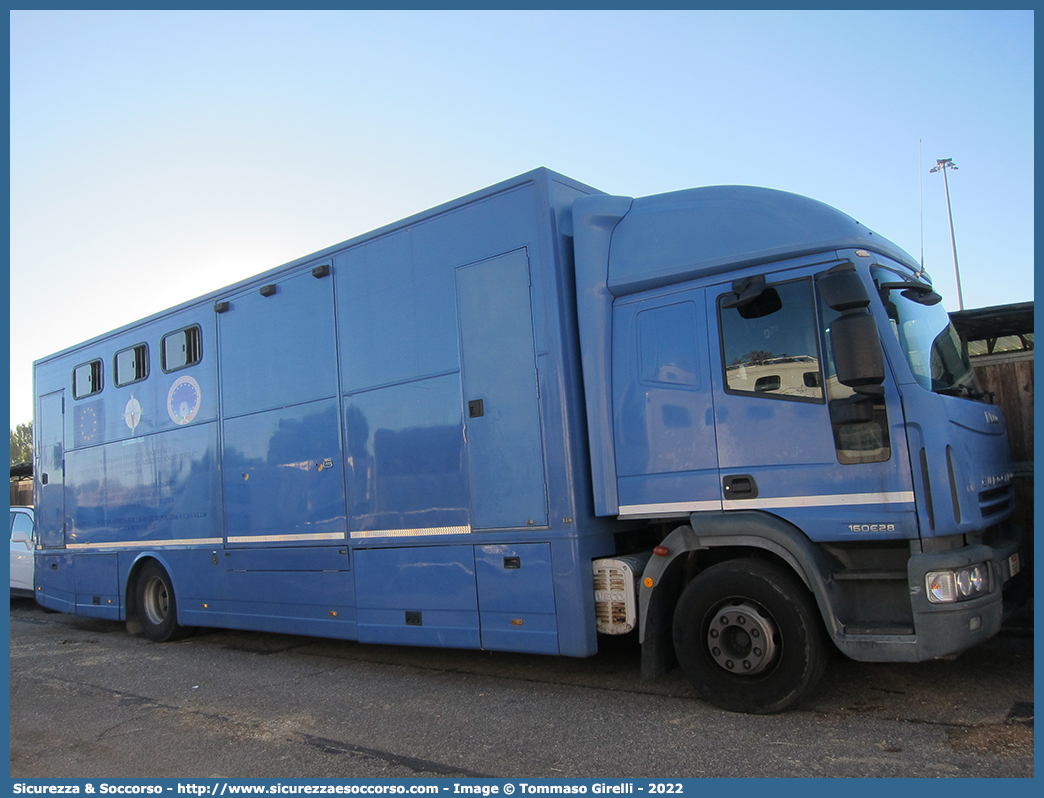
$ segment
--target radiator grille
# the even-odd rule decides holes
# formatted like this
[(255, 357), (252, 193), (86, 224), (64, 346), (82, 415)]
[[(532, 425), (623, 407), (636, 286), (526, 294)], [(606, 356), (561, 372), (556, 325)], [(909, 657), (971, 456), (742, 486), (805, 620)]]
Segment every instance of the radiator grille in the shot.
[(978, 497), (980, 510), (982, 517), (988, 518), (1005, 513), (1014, 508), (1014, 484), (1010, 484), (980, 492)]

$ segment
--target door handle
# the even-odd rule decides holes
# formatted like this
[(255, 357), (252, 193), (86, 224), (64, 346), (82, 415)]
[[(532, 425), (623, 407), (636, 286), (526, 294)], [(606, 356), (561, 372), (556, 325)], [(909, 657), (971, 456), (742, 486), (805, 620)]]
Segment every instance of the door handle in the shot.
[(724, 499), (728, 500), (749, 499), (757, 498), (758, 490), (755, 479), (750, 475), (730, 475), (723, 478)]

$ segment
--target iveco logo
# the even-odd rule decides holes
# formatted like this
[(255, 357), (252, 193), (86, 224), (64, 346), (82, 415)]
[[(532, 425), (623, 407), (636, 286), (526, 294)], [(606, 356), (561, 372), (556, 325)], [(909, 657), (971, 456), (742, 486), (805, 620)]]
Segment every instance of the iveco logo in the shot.
[(1008, 473), (982, 478), (982, 489), (988, 489), (1008, 484), (1013, 478), (1014, 474), (1010, 472)]
[(984, 411), (986, 420), (988, 424), (1001, 424), (1000, 416), (994, 412), (988, 411)]

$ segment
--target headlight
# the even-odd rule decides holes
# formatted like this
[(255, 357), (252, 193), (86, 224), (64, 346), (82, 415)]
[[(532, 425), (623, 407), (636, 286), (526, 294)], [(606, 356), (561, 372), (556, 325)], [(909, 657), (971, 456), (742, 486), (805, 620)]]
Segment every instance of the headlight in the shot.
[(953, 570), (929, 572), (926, 576), (926, 590), (929, 601), (933, 603), (950, 603), (975, 598), (989, 591), (988, 569), (984, 563)]
[(984, 566), (976, 566), (971, 572), (970, 584), (972, 593), (976, 593), (983, 592), (986, 587), (986, 580)]

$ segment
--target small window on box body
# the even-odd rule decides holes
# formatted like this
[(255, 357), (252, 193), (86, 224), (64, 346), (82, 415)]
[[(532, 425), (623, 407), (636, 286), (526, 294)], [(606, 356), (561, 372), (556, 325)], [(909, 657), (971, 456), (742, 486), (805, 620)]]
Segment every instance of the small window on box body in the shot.
[(119, 387), (141, 381), (147, 378), (149, 372), (148, 353), (148, 348), (146, 344), (141, 344), (118, 352), (114, 359), (114, 384)]
[(102, 360), (94, 360), (76, 367), (73, 376), (73, 394), (75, 399), (81, 399), (101, 392), (103, 386), (102, 367)]
[(169, 372), (195, 365), (202, 360), (202, 337), (200, 328), (196, 325), (164, 335), (162, 342), (162, 367), (164, 372)]

